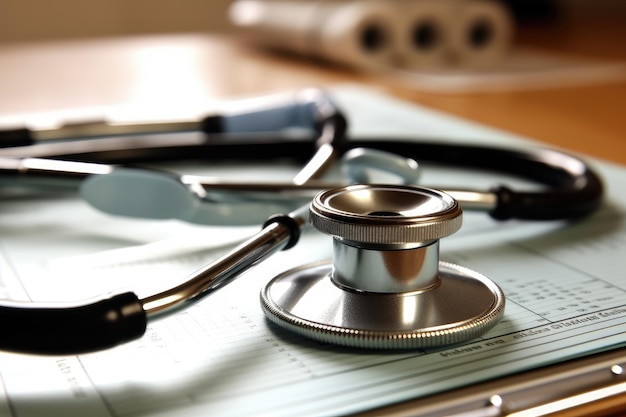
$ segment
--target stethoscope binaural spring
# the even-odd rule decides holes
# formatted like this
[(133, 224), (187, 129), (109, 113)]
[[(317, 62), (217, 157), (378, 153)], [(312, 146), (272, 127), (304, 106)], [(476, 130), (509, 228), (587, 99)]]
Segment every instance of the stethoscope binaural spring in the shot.
[[(154, 218), (173, 218), (205, 224), (246, 223), (267, 217), (274, 209), (286, 213), (268, 217), (260, 232), (224, 256), (192, 274), (175, 287), (141, 299), (132, 292), (111, 294), (76, 304), (46, 304), (3, 301), (0, 305), (0, 318), (4, 324), (0, 349), (30, 353), (51, 354), (79, 353), (105, 349), (143, 336), (149, 320), (165, 317), (186, 308), (225, 285), (267, 256), (297, 244), (302, 229), (310, 222), (333, 239), (333, 262), (285, 272), (268, 284), (262, 294), (262, 306), (270, 320), (310, 338), (354, 347), (411, 348), (464, 341), (490, 329), (502, 315), (505, 300), (497, 285), (478, 273), (438, 261), (438, 240), (459, 228), (461, 209), (483, 209), (496, 219), (552, 220), (577, 218), (593, 212), (602, 202), (603, 188), (599, 176), (582, 160), (554, 150), (525, 150), (420, 141), (347, 137), (345, 118), (332, 101), (320, 91), (299, 96), (295, 103), (260, 110), (247, 115), (212, 116), (202, 121), (200, 134), (148, 137), (137, 135), (120, 142), (119, 138), (75, 139), (60, 147), (57, 142), (38, 143), (35, 133), (21, 130), (7, 133), (15, 146), (0, 149), (0, 177), (11, 186), (33, 178), (36, 184), (49, 185), (51, 179), (78, 185), (88, 202), (112, 214)], [(364, 148), (400, 156), (400, 161), (419, 160), (518, 175), (545, 186), (539, 191), (517, 191), (502, 185), (490, 190), (436, 190), (414, 185), (362, 185), (328, 184), (315, 178), (335, 157), (369, 158), (358, 153)], [(237, 183), (131, 167), (124, 164), (167, 159), (246, 160), (252, 157), (263, 160), (270, 158), (293, 158), (307, 162), (291, 183)], [(277, 130), (281, 123), (298, 128), (307, 127), (315, 133), (309, 138), (295, 137), (289, 132), (284, 140), (276, 132), (252, 134), (250, 130)], [(139, 198), (127, 204), (115, 203), (120, 195)], [(310, 189), (318, 193), (310, 205)], [(279, 199), (271, 199), (276, 190), (282, 190)], [(328, 300), (331, 304), (320, 307), (319, 300)], [(471, 297), (457, 297), (459, 290)]]

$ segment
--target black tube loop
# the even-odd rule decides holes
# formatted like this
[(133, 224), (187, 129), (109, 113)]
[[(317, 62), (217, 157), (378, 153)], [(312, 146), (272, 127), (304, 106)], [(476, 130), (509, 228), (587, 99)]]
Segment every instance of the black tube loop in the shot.
[(352, 140), (349, 147), (366, 147), (383, 150), (413, 158), (421, 162), (427, 161), (457, 167), (482, 170), (513, 175), (546, 186), (545, 190), (538, 192), (529, 192), (515, 191), (503, 185), (497, 186), (493, 191), (498, 197), (497, 207), (489, 215), (498, 220), (516, 219), (531, 220), (543, 220), (572, 219), (588, 215), (600, 206), (603, 196), (603, 185), (599, 175), (581, 160), (561, 152), (544, 149), (535, 149), (524, 151), (493, 147), (458, 144), (404, 141), (400, 140)]
[[(498, 206), (490, 215), (499, 220), (514, 219), (539, 220), (569, 219), (588, 215), (600, 206), (603, 195), (603, 184), (598, 174), (590, 167), (577, 158), (557, 151), (541, 149), (531, 149), (524, 151), (484, 146), (434, 142), (403, 139), (350, 139), (339, 133), (345, 126), (345, 119), (340, 116), (327, 119), (327, 123), (335, 123), (338, 128), (334, 145), (339, 155), (355, 147), (372, 148), (394, 153), (420, 161), (514, 175), (547, 186), (542, 192), (528, 192), (514, 191), (501, 184), (492, 190), (498, 196)], [(300, 163), (307, 160), (317, 149), (320, 138), (316, 136), (308, 140), (279, 140), (275, 138), (211, 142), (204, 144), (180, 145), (180, 133), (171, 145), (154, 148), (139, 147), (135, 149), (113, 150), (66, 155), (50, 155), (57, 158), (93, 162), (106, 162), (116, 164), (167, 161), (189, 159), (206, 161), (231, 159), (236, 161), (282, 159), (290, 159)]]

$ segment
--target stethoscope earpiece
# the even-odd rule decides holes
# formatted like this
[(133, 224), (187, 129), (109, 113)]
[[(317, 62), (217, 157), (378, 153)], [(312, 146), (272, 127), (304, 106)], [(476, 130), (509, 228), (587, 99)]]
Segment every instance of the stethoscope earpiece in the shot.
[(503, 315), (505, 300), (500, 288), (484, 276), (466, 268), (439, 261), (439, 239), (455, 232), (461, 227), (462, 212), (458, 203), (450, 196), (437, 190), (413, 186), (377, 185), (355, 185), (324, 191), (315, 198), (310, 206), (310, 221), (319, 231), (333, 236), (333, 263), (319, 263), (290, 270), (276, 277), (267, 284), (261, 294), (263, 309), (269, 319), (281, 326), (307, 337), (324, 342), (359, 348), (398, 349), (419, 348), (457, 343), (477, 337), (493, 327)]

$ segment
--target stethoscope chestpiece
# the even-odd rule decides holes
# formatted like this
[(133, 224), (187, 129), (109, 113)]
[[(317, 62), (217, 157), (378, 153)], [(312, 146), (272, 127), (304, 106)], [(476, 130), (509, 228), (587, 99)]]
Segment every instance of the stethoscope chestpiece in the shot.
[(318, 263), (289, 270), (272, 279), (261, 292), (261, 301), (266, 317), (280, 326), (318, 341), (352, 347), (380, 349), (413, 349), (458, 343), (478, 337), (493, 327), (504, 314), (505, 298), (500, 288), (484, 276), (461, 266), (439, 261), (439, 239), (454, 233), (461, 227), (462, 213), (460, 206), (452, 197), (440, 191), (414, 186), (377, 185), (355, 185), (325, 191), (317, 195), (310, 206), (310, 223), (320, 231), (333, 236), (333, 262)]

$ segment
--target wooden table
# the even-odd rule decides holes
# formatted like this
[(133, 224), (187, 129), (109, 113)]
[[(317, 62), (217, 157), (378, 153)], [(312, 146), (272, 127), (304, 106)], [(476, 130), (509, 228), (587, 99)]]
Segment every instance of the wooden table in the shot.
[[(493, 126), (514, 132), (574, 151), (626, 164), (626, 109), (626, 75), (622, 80), (568, 87), (523, 91), (475, 94), (434, 94), (408, 89), (373, 76), (293, 57), (270, 54), (225, 37), (202, 34), (181, 34), (156, 36), (114, 38), (0, 45), (0, 115), (126, 103), (175, 103), (179, 104), (209, 97), (228, 98), (348, 82), (362, 83), (388, 92), (401, 98)], [(566, 26), (524, 31), (519, 35), (519, 43), (561, 52), (581, 53), (585, 56), (626, 61), (626, 50), (618, 39), (624, 39), (625, 28), (595, 24), (573, 28)], [(591, 42), (586, 34), (593, 34), (597, 40)]]

